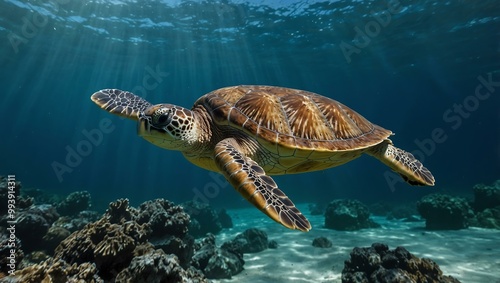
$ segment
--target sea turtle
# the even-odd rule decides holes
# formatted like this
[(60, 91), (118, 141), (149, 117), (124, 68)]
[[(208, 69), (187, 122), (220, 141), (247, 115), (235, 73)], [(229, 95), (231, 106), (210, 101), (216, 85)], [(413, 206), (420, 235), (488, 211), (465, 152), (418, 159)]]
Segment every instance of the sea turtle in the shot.
[(153, 104), (129, 92), (116, 89), (104, 89), (93, 94), (91, 98), (97, 105), (111, 113), (138, 121), (138, 135), (159, 147), (181, 151), (187, 160), (203, 168), (223, 174), (229, 183), (246, 199), (271, 218), (288, 228), (306, 231), (311, 229), (310, 223), (281, 190), (269, 175), (301, 173), (326, 169), (346, 163), (365, 153), (378, 159), (402, 176), (405, 181), (412, 185), (434, 185), (434, 176), (412, 154), (398, 148), (388, 139), (392, 132), (372, 123), (348, 107), (332, 99), (311, 92), (283, 87), (241, 85), (218, 89), (198, 98), (191, 110), (171, 104)]

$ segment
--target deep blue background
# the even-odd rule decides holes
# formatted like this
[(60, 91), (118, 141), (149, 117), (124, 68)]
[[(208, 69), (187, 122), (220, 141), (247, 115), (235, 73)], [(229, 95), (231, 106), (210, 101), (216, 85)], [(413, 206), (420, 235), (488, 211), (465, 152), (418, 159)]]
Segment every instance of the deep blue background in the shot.
[[(217, 185), (209, 173), (188, 163), (180, 153), (157, 148), (136, 136), (136, 125), (99, 109), (88, 99), (92, 93), (103, 88), (117, 88), (134, 91), (154, 103), (168, 102), (188, 107), (201, 95), (224, 86), (243, 84), (277, 85), (308, 90), (333, 98), (353, 108), (371, 121), (397, 133), (392, 139), (396, 145), (409, 151), (419, 150), (418, 141), (429, 139), (436, 128), (441, 128), (447, 138), (421, 157), (437, 179), (434, 188), (415, 188), (399, 182), (391, 189), (384, 177), (387, 168), (377, 161), (366, 156), (338, 168), (315, 173), (275, 177), (278, 184), (295, 202), (310, 201), (324, 202), (340, 197), (350, 197), (368, 201), (395, 201), (416, 200), (424, 194), (437, 191), (468, 195), (475, 183), (490, 183), (500, 177), (500, 86), (496, 86), (488, 99), (474, 100), (479, 75), (500, 83), (500, 7), (496, 1), (468, 2), (466, 6), (458, 1), (324, 1), (150, 1), (144, 5), (126, 1), (109, 2), (64, 0), (36, 1), (0, 0), (0, 51), (1, 119), (0, 174), (14, 174), (27, 187), (34, 187), (64, 194), (77, 190), (89, 190), (94, 198), (107, 201), (120, 197), (128, 197), (134, 204), (157, 197), (164, 197), (177, 202), (193, 199), (200, 192), (215, 206), (247, 205), (229, 185)], [(54, 161), (65, 165), (68, 148), (75, 149), (87, 139), (82, 132), (98, 128), (103, 119), (109, 119), (112, 132), (103, 134), (102, 141), (92, 146), (72, 172), (63, 174), (61, 181), (53, 169)], [(444, 119), (445, 112), (456, 120), (455, 105), (471, 103), (460, 125)], [(398, 8), (384, 27), (375, 22), (375, 15), (386, 16), (390, 2)], [(342, 44), (363, 46), (347, 60), (341, 49)], [(372, 34), (369, 43), (356, 32), (369, 27)], [(159, 80), (151, 79), (151, 70), (159, 70)]]

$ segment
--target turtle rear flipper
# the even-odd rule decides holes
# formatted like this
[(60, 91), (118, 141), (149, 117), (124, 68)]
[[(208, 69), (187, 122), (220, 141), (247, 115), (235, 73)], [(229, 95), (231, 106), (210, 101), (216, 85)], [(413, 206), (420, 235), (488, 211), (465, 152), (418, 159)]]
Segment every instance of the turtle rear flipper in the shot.
[(91, 96), (91, 100), (97, 104), (98, 106), (107, 111), (116, 115), (135, 120), (138, 120), (139, 113), (143, 111), (147, 108), (151, 106), (152, 104), (140, 97), (133, 94), (133, 93), (116, 89), (104, 89), (95, 93)]
[(251, 203), (275, 221), (290, 229), (297, 229), (306, 232), (311, 229), (311, 225), (304, 215), (297, 209), (293, 203), (278, 187), (272, 178), (266, 175), (262, 167), (254, 161), (240, 152), (238, 143), (232, 138), (227, 138), (218, 143), (215, 147), (215, 161), (220, 170), (235, 189)]
[(410, 153), (394, 146), (393, 146), (391, 141), (387, 139), (381, 143), (369, 149), (366, 153), (375, 157), (399, 174), (408, 184), (419, 186), (433, 186), (435, 182), (434, 176), (432, 174), (427, 168)]

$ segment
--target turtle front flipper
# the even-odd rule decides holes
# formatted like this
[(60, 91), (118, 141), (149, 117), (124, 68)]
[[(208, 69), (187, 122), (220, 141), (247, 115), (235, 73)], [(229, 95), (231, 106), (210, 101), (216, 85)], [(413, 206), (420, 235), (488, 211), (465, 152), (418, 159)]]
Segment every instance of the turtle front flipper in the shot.
[(387, 139), (381, 143), (369, 149), (366, 153), (367, 153), (375, 157), (395, 171), (408, 183), (412, 185), (423, 186), (433, 186), (435, 182), (434, 176), (432, 174), (427, 168), (410, 153), (394, 146), (391, 141)]
[(239, 144), (232, 138), (221, 140), (215, 147), (215, 162), (225, 177), (237, 191), (251, 203), (275, 221), (290, 229), (297, 229), (306, 232), (311, 229), (311, 225), (304, 215), (297, 209), (293, 203), (278, 187), (272, 178), (266, 175), (262, 167), (250, 158), (246, 156), (242, 153)]
[(147, 108), (152, 105), (152, 104), (140, 97), (133, 94), (133, 93), (116, 89), (104, 89), (95, 93), (91, 96), (91, 100), (97, 104), (101, 108), (109, 112), (129, 119), (138, 120), (139, 113)]

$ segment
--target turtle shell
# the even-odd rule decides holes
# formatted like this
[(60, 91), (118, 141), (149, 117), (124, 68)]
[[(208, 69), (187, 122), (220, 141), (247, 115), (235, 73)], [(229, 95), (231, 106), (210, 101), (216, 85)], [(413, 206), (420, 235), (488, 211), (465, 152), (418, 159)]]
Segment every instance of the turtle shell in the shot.
[(218, 89), (203, 96), (196, 101), (194, 107), (203, 106), (211, 115), (215, 123), (221, 127), (228, 126), (238, 129), (253, 137), (263, 145), (315, 151), (348, 151), (362, 149), (378, 144), (392, 134), (392, 132), (370, 122), (362, 116), (348, 107), (334, 100), (308, 91), (272, 86), (247, 86), (243, 85)]

